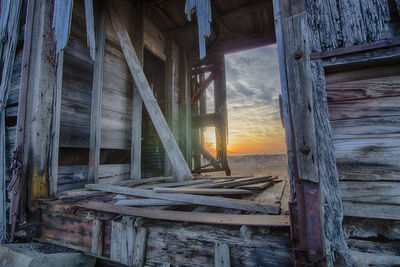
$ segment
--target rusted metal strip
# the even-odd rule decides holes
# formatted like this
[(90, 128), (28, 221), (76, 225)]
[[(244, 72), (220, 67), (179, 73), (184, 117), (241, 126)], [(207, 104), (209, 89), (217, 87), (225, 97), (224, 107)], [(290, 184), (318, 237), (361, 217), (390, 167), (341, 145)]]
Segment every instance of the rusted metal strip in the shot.
[(400, 45), (400, 38), (391, 38), (393, 39), (384, 40), (371, 43), (364, 44), (352, 46), (350, 47), (344, 47), (331, 50), (314, 53), (311, 54), (310, 59), (313, 60), (345, 55), (353, 53), (362, 52), (378, 49), (383, 48), (387, 48), (396, 46)]

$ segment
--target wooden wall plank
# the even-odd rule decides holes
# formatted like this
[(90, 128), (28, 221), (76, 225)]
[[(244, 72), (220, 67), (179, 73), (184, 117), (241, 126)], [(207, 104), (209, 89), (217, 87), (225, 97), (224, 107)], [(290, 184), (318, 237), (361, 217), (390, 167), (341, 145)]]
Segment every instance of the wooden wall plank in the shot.
[(394, 138), (400, 136), (400, 130), (398, 126), (400, 123), (400, 116), (389, 116), (387, 117), (381, 117), (365, 118), (342, 120), (331, 121), (331, 125), (333, 130), (334, 138), (337, 139), (348, 139), (371, 138)]
[(52, 137), (50, 145), (50, 149), (49, 172), (49, 194), (53, 196), (57, 194), (58, 174), (59, 145), (60, 135), (61, 112), (62, 92), (63, 72), (64, 56), (64, 52), (62, 51), (57, 55), (56, 64), (56, 82), (54, 90), (53, 116), (52, 119), (52, 131), (51, 135)]
[(369, 203), (365, 203), (351, 202), (343, 201), (343, 211), (345, 216), (353, 217), (374, 218), (381, 219), (396, 220), (400, 220), (400, 205), (379, 204)]
[[(101, 130), (102, 106), (103, 77), (105, 36), (105, 23), (106, 13), (105, 9), (102, 5), (98, 5), (96, 23), (96, 38), (95, 43), (91, 44), (92, 40), (88, 40), (91, 45), (91, 49), (96, 51), (91, 51), (92, 55), (92, 58), (94, 58), (93, 69), (92, 96), (91, 103), (89, 150), (88, 177), (88, 181), (92, 183), (94, 182), (98, 182), (99, 178), (98, 176), (100, 161)], [(92, 5), (94, 4), (86, 1), (85, 2), (85, 11), (88, 7), (86, 5)]]
[[(138, 90), (135, 85), (133, 87), (132, 102), (132, 122), (131, 129), (132, 127), (131, 136), (131, 166), (130, 179), (141, 179), (141, 153), (142, 131), (142, 99)], [(136, 2), (135, 11), (135, 28), (133, 45), (138, 57), (140, 63), (143, 69), (144, 51), (144, 1), (142, 0)]]
[(348, 201), (362, 203), (383, 204), (387, 204), (400, 205), (400, 182), (381, 182), (371, 181), (367, 182), (353, 181), (342, 181), (340, 184), (341, 195), (343, 201)]
[[(318, 169), (317, 162), (313, 160), (316, 156), (316, 148), (315, 125), (313, 115), (313, 107), (312, 84), (310, 75), (311, 71), (310, 61), (308, 53), (309, 49), (307, 40), (301, 40), (308, 36), (308, 32), (303, 32), (307, 29), (302, 26), (306, 23), (305, 18), (305, 13), (285, 19), (283, 23), (283, 32), (285, 40), (284, 45), (286, 60), (286, 66), (288, 87), (290, 92), (289, 97), (293, 128), (295, 135), (294, 141), (297, 161), (298, 165), (299, 177), (301, 179), (315, 182), (319, 182)], [(296, 51), (304, 51), (304, 56), (296, 60), (294, 57)], [(309, 149), (309, 153), (300, 153), (300, 149), (306, 145)]]
[(391, 116), (400, 116), (400, 97), (389, 97), (387, 98), (374, 98), (366, 100), (363, 99), (359, 100), (352, 100), (340, 102), (332, 102), (328, 104), (330, 116), (331, 120), (338, 120), (358, 118), (378, 117)]
[(328, 97), (328, 102), (334, 102), (347, 100), (366, 99), (379, 97), (398, 96), (400, 95), (400, 76), (390, 76), (392, 77), (377, 78), (373, 79), (359, 80), (338, 83), (328, 84), (326, 89)]

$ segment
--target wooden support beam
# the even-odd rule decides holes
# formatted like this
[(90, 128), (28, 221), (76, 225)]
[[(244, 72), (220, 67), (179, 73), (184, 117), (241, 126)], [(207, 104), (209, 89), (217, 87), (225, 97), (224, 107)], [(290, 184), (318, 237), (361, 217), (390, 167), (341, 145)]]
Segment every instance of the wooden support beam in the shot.
[(103, 246), (103, 225), (101, 220), (99, 219), (95, 219), (93, 220), (92, 233), (92, 244), (91, 253), (94, 255), (98, 256), (102, 256)]
[(140, 94), (147, 109), (151, 119), (162, 142), (169, 159), (179, 180), (187, 179), (192, 177), (190, 170), (187, 165), (184, 158), (166, 121), (150, 87), (144, 73), (129, 36), (126, 30), (126, 26), (122, 24), (121, 19), (116, 8), (113, 4), (110, 4), (110, 13), (113, 26), (116, 32), (130, 70)]
[(140, 189), (136, 189), (118, 186), (105, 185), (97, 184), (88, 184), (84, 188), (95, 190), (140, 197), (161, 199), (182, 202), (191, 203), (199, 205), (204, 205), (209, 206), (229, 208), (243, 210), (262, 212), (262, 213), (277, 214), (279, 213), (279, 207), (271, 205), (265, 205), (261, 203), (257, 203), (252, 201), (236, 199), (232, 199), (216, 197), (202, 196), (200, 195), (195, 197), (192, 195), (175, 193), (175, 194), (168, 193), (164, 194), (155, 192), (150, 190)]
[(62, 89), (63, 73), (64, 55), (64, 51), (62, 51), (57, 55), (56, 62), (56, 82), (54, 90), (53, 117), (52, 115), (52, 130), (50, 147), (51, 151), (50, 150), (49, 169), (50, 170), (49, 177), (49, 194), (54, 197), (57, 193), (58, 177), (58, 170), (59, 148), (60, 129), (61, 113)]
[[(4, 1), (1, 3), (8, 6), (8, 11), (6, 6), (1, 7), (2, 14), (4, 17), (1, 18), (1, 26), (3, 30), (0, 42), (0, 61), (2, 63), (0, 90), (0, 181), (1, 196), (0, 199), (0, 239), (1, 243), (5, 242), (7, 238), (7, 227), (6, 210), (7, 206), (6, 199), (6, 159), (6, 121), (5, 110), (7, 103), (9, 85), (11, 81), (13, 68), (15, 60), (15, 56), (18, 43), (18, 34), (20, 27), (21, 13), (23, 2), (22, 0), (16, 1)], [(13, 239), (16, 226), (16, 218), (19, 206), (19, 200), (22, 189), (21, 186), (22, 174), (18, 171), (13, 172), (13, 180), (17, 183), (13, 183), (17, 186), (11, 186), (12, 191), (11, 212), (10, 210), (12, 227), (11, 232), (11, 242)], [(22, 157), (21, 155), (18, 160)]]
[[(130, 179), (141, 179), (141, 152), (142, 130), (142, 107), (143, 102), (138, 89), (135, 85), (133, 89), (132, 112), (132, 120), (131, 153), (131, 164)], [(135, 28), (133, 44), (134, 48), (137, 53), (139, 61), (143, 68), (144, 39), (144, 0), (140, 0), (135, 2), (135, 15), (134, 20)]]
[[(150, 209), (118, 206), (102, 202), (90, 201), (75, 205), (78, 207), (94, 210), (113, 213), (130, 216), (137, 216), (147, 218), (172, 221), (193, 222), (197, 223), (214, 224), (233, 225), (264, 226), (285, 227), (289, 227), (289, 217), (281, 215), (241, 215), (223, 214), (196, 212), (188, 212)], [(118, 251), (113, 253), (115, 259), (118, 259)], [(118, 227), (115, 228), (116, 236), (118, 236)], [(113, 242), (110, 247), (113, 248)]]
[(220, 169), (221, 167), (221, 166), (215, 158), (206, 150), (202, 144), (198, 143), (196, 143), (196, 149), (198, 149), (205, 159), (209, 161), (212, 166), (217, 169)]
[(93, 0), (84, 0), (85, 8), (86, 31), (87, 37), (87, 42), (92, 60), (95, 60), (96, 47), (95, 34), (94, 23)]
[(184, 156), (190, 167), (192, 162), (191, 157), (191, 122), (190, 83), (190, 72), (187, 60), (186, 50), (181, 49), (180, 52), (179, 72), (180, 88), (180, 124), (180, 137), (181, 149), (183, 152)]
[(215, 77), (214, 88), (214, 109), (215, 113), (221, 113), (223, 118), (220, 124), (216, 125), (215, 131), (216, 137), (216, 146), (217, 160), (221, 162), (222, 168), (224, 169), (227, 176), (231, 176), (231, 171), (228, 164), (227, 151), (227, 145), (228, 125), (227, 114), (226, 91), (226, 77), (224, 61), (224, 56), (220, 56), (219, 61), (222, 67), (214, 72)]
[(194, 129), (210, 127), (217, 127), (218, 125), (222, 125), (224, 121), (224, 114), (220, 112), (216, 112), (218, 113), (210, 113), (199, 115), (193, 115), (192, 118), (192, 128)]
[(51, 26), (51, 22), (53, 7), (51, 2), (44, 3), (39, 1), (35, 1), (35, 6), (33, 27), (31, 57), (30, 58), (31, 63), (29, 67), (28, 98), (27, 108), (28, 112), (25, 126), (27, 131), (25, 135), (28, 138), (25, 149), (27, 152), (28, 163), (27, 176), (28, 201), (27, 206), (32, 209), (36, 198), (48, 196), (49, 158), (49, 149), (51, 137), (51, 119), (49, 119), (49, 114), (53, 115), (54, 90), (56, 82), (56, 56), (55, 45), (53, 37), (53, 30)]
[(92, 95), (90, 128), (90, 139), (88, 171), (88, 182), (93, 183), (97, 183), (99, 179), (100, 152), (101, 134), (101, 122), (102, 100), (103, 80), (104, 58), (104, 54), (106, 30), (105, 22), (106, 14), (105, 8), (101, 5), (98, 5), (96, 15), (96, 47), (93, 71)]
[(199, 100), (199, 99), (204, 92), (210, 85), (213, 81), (214, 81), (215, 77), (213, 73), (211, 73), (208, 78), (201, 83), (199, 87), (193, 95), (191, 99), (191, 103), (193, 103)]
[(272, 44), (276, 42), (274, 30), (270, 30), (265, 32), (251, 35), (244, 38), (238, 38), (227, 41), (217, 43), (211, 47), (207, 47), (207, 55), (203, 60), (199, 60), (198, 55), (198, 49), (196, 48), (189, 50), (189, 53), (188, 53), (191, 64), (200, 63), (198, 62), (207, 63), (212, 63), (216, 61), (221, 55), (233, 53), (249, 49), (251, 49)]

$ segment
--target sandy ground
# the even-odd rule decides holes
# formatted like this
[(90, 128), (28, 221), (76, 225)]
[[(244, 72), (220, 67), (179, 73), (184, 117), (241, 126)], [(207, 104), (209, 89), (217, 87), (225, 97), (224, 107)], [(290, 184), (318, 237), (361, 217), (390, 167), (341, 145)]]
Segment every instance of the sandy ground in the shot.
[[(275, 155), (267, 155), (263, 154), (261, 155), (232, 156), (228, 157), (228, 162), (232, 172), (232, 175), (262, 175), (283, 176), (287, 176), (287, 157), (285, 154)], [(225, 174), (222, 171), (217, 173), (213, 173), (212, 176), (220, 176)]]

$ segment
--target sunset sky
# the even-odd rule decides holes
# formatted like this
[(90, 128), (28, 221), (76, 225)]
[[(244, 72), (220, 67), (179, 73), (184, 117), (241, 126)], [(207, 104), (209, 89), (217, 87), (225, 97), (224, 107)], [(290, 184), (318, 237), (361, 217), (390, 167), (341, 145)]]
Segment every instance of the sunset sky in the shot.
[[(280, 83), (276, 45), (249, 50), (225, 56), (227, 87), (228, 121), (229, 136), (228, 139), (228, 155), (238, 155), (261, 154), (281, 154), (285, 153), (285, 143), (284, 130), (281, 124), (279, 112), (278, 99), (280, 92)], [(207, 128), (205, 135), (206, 147), (210, 152), (215, 153), (215, 132), (214, 128)], [(207, 90), (207, 98), (208, 112), (213, 112), (213, 89), (211, 85)]]

